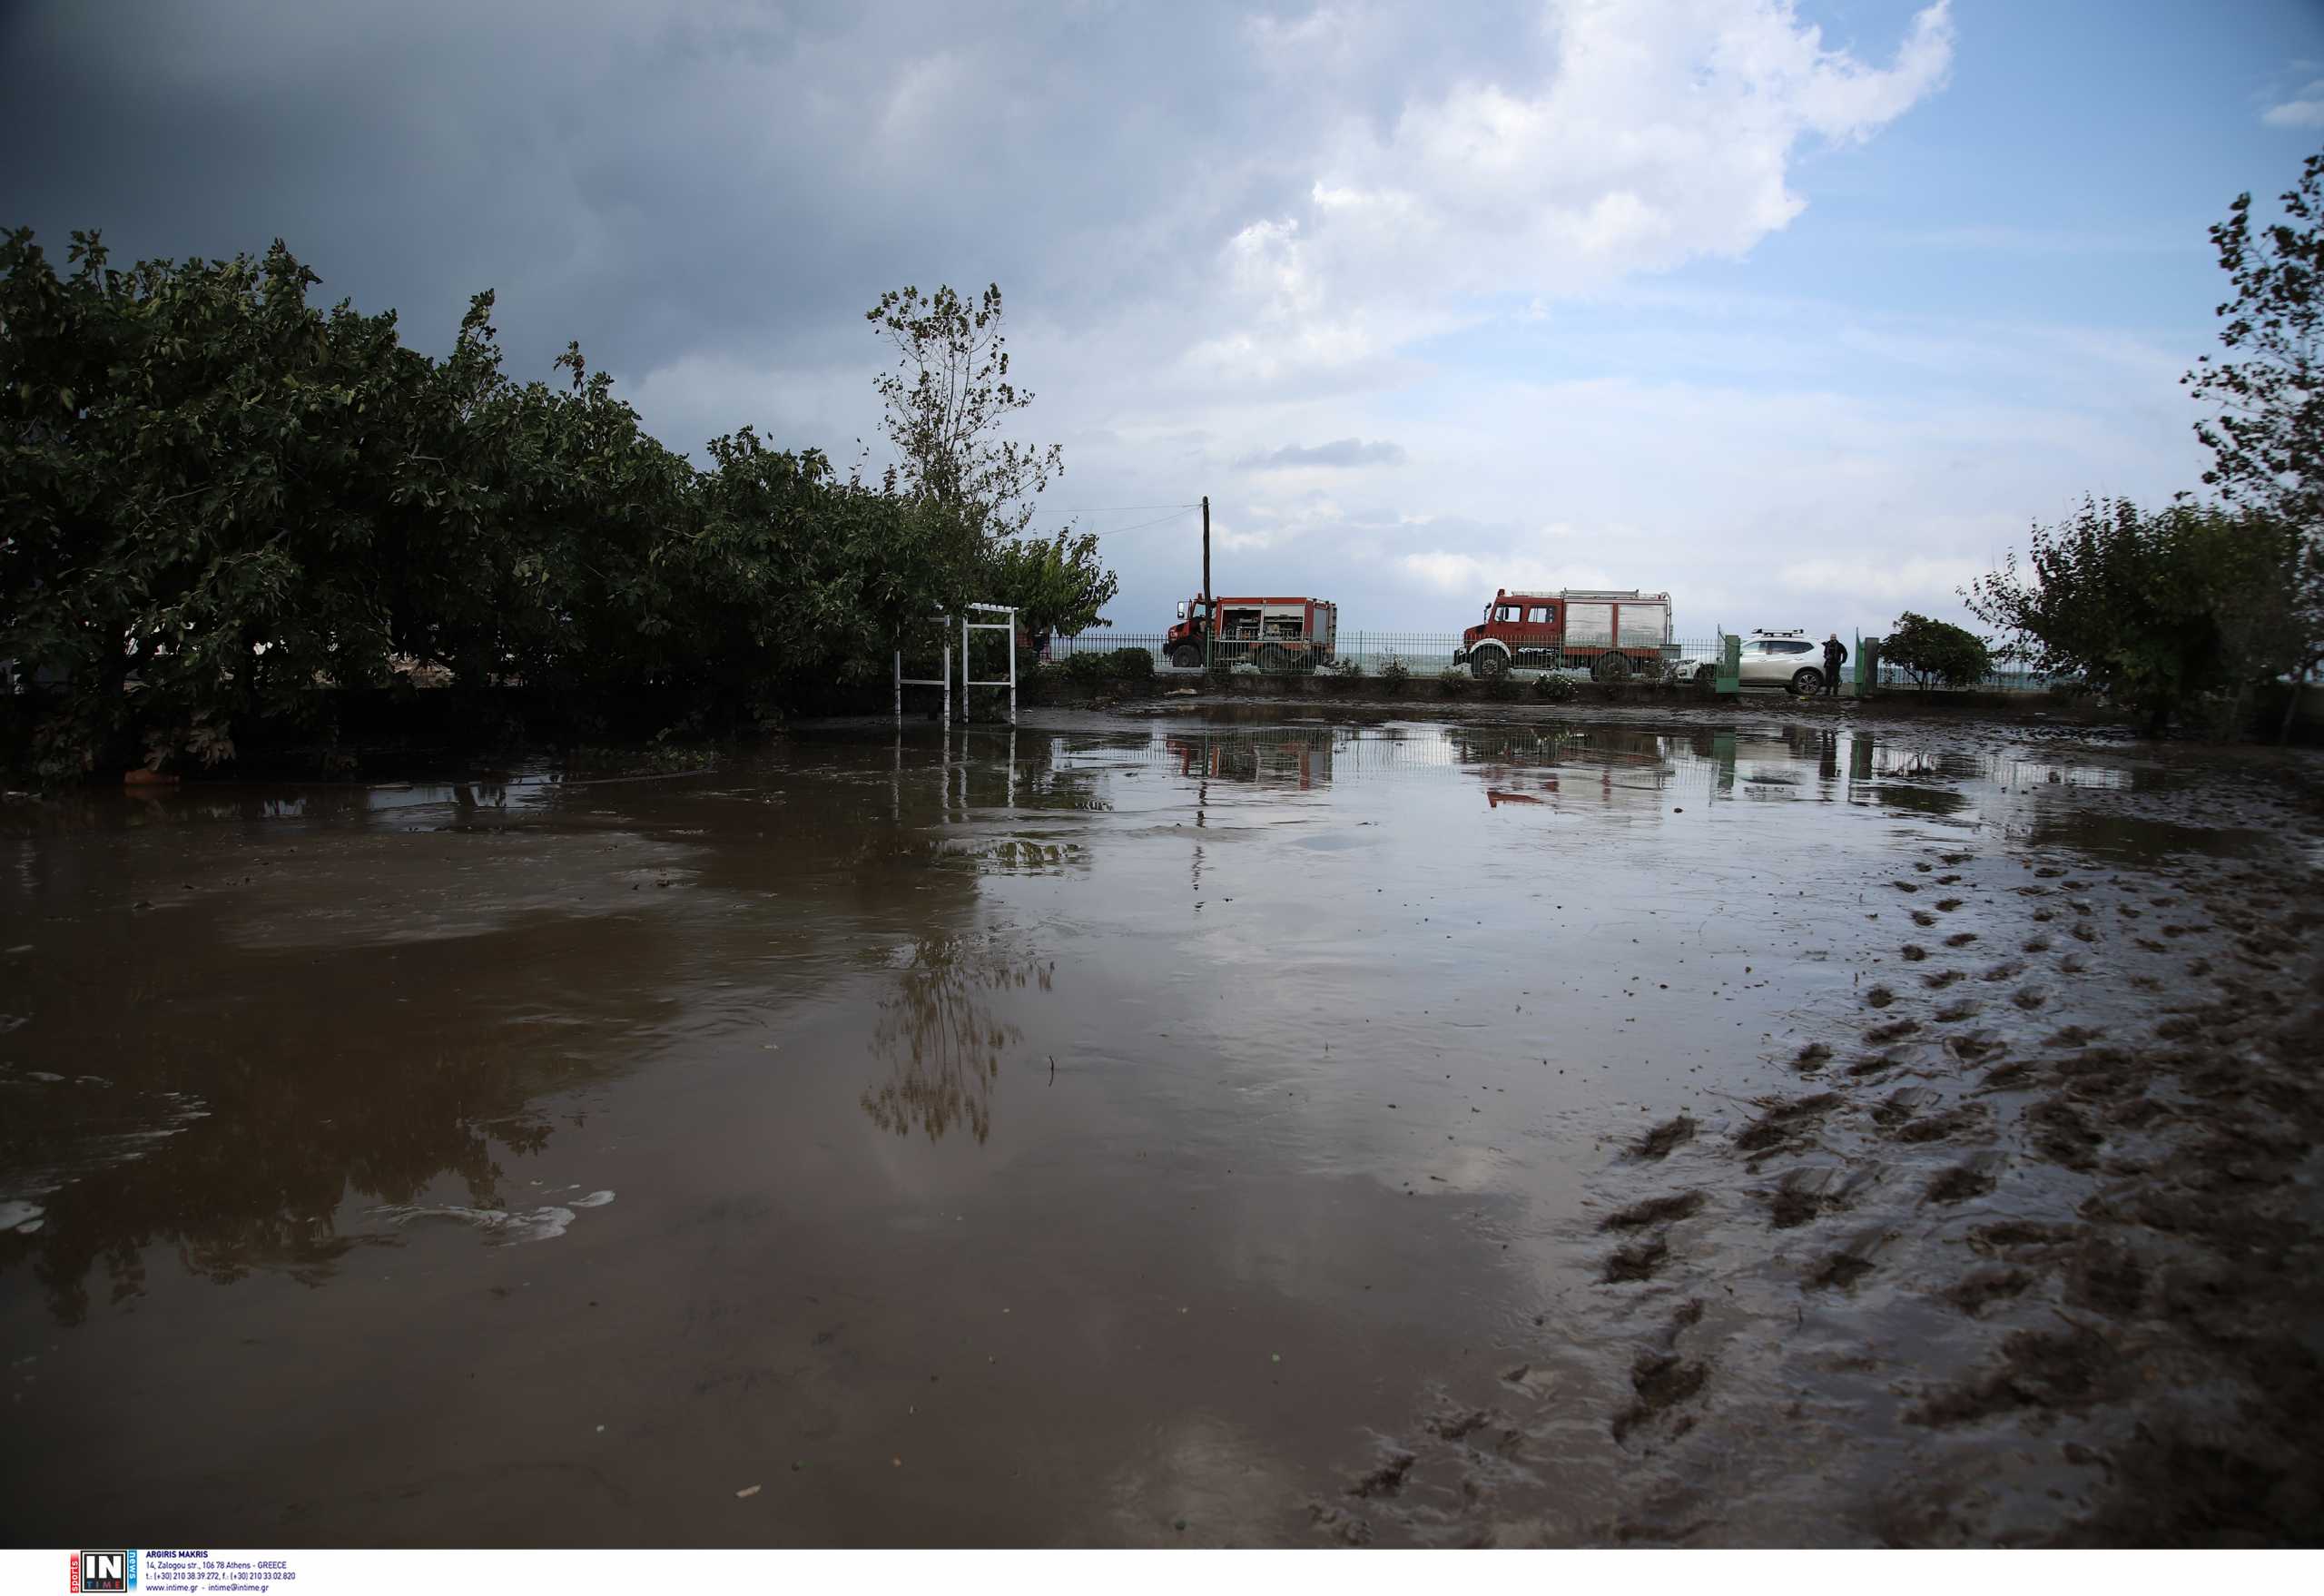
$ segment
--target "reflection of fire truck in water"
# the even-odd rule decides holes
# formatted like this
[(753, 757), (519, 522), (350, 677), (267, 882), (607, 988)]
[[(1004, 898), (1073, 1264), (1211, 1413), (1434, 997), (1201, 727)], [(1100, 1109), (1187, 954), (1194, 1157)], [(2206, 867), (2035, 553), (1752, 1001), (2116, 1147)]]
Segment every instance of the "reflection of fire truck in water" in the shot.
[(1568, 590), (1528, 595), (1498, 590), (1480, 624), (1467, 628), (1452, 658), (1455, 667), (1465, 663), (1478, 678), (1500, 675), (1514, 666), (1554, 670), (1584, 668), (1600, 683), (1624, 682), (1636, 674), (1651, 680), (1662, 677), (1666, 660), (1678, 656), (1670, 645), (1669, 595), (1628, 590)]
[(1223, 597), (1213, 602), (1199, 596), (1177, 606), (1177, 621), (1167, 633), (1167, 652), (1170, 663), (1185, 669), (1203, 665), (1215, 614), (1217, 630), (1208, 655), (1212, 662), (1252, 665), (1269, 674), (1313, 671), (1334, 659), (1336, 604), (1307, 597)]
[(1165, 743), (1182, 776), (1253, 783), (1282, 782), (1304, 791), (1330, 782), (1335, 738), (1328, 732), (1285, 732), (1232, 736), (1169, 736)]

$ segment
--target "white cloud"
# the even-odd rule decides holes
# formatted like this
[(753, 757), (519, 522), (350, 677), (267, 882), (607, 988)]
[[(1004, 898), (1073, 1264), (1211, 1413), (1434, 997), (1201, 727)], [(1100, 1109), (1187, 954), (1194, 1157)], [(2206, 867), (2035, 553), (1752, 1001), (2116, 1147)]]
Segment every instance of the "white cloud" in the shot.
[[(2270, 126), (2294, 129), (2324, 127), (2324, 97), (2303, 97), (2290, 100), (2270, 107), (2263, 113), (2261, 120)], [(2324, 85), (2311, 85), (2310, 93)]]

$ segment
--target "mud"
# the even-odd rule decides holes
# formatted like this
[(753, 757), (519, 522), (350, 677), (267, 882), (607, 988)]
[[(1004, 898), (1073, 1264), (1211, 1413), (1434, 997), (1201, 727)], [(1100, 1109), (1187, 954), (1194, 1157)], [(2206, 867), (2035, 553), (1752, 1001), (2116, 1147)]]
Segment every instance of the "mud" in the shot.
[(1009, 732), (830, 727), (695, 775), (566, 778), (548, 769), (397, 788), (203, 789), (0, 807), (0, 1333), (12, 1433), (0, 1477), (16, 1522), (112, 1523), (149, 1544), (1741, 1544), (2312, 1543), (2324, 1531), (2314, 1436), (2324, 1419), (2315, 937), (2324, 832), (2313, 757), (2130, 747), (2084, 731), (1855, 722), (1844, 711), (1334, 724), (1284, 704), (1216, 721), (1059, 714)]

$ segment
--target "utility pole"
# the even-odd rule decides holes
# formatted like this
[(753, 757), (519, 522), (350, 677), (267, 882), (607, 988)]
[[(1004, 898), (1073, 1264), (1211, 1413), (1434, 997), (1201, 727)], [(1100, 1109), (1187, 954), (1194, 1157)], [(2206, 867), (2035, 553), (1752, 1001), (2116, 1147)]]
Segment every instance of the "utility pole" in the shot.
[(1202, 595), (1206, 611), (1215, 619), (1216, 603), (1211, 588), (1210, 541), (1210, 509), (1208, 498), (1206, 494), (1201, 500), (1203, 526), (1203, 572)]

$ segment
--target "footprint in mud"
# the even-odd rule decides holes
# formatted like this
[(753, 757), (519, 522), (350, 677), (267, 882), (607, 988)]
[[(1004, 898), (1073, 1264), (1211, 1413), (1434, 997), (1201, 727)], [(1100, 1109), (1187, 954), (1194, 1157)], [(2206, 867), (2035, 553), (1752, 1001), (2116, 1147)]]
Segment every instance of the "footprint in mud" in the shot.
[(1955, 1033), (1946, 1038), (1944, 1045), (1948, 1052), (1966, 1062), (1974, 1063), (2004, 1050), (2006, 1045), (2002, 1038), (1989, 1030), (1981, 1030), (1970, 1033)]
[(2031, 1067), (2024, 1061), (2014, 1061), (1995, 1067), (1984, 1077), (1979, 1090), (2021, 1090), (2031, 1082), (2033, 1072)]
[(1630, 1147), (1634, 1157), (1644, 1159), (1658, 1160), (1667, 1156), (1673, 1148), (1694, 1138), (1699, 1123), (1690, 1116), (1683, 1114), (1654, 1127)]
[(2055, 1246), (2073, 1241), (2078, 1234), (2076, 1227), (2021, 1219), (2011, 1219), (1978, 1227), (1968, 1233), (1967, 1241), (1973, 1250), (1987, 1256), (1998, 1253), (2013, 1253), (2021, 1249)]
[(1672, 1222), (1689, 1217), (1700, 1209), (1705, 1200), (1704, 1194), (1698, 1190), (1643, 1200), (1606, 1217), (1601, 1223), (1600, 1229), (1626, 1230)]
[(1609, 1284), (1630, 1283), (1650, 1278), (1670, 1256), (1668, 1244), (1658, 1236), (1617, 1249), (1607, 1260), (1602, 1276), (1603, 1282)]
[(1981, 1006), (1974, 1000), (1963, 999), (1951, 1003), (1936, 1010), (1934, 1017), (1938, 1023), (1955, 1023), (1974, 1017), (1980, 1010)]
[(1965, 1164), (1944, 1170), (1931, 1180), (1925, 1194), (1926, 1201), (1950, 1205), (1984, 1196), (1995, 1189), (1996, 1178), (1984, 1167)]
[(2045, 1045), (2066, 1048), (2081, 1048), (2097, 1039), (2102, 1033), (2079, 1025), (2068, 1025), (2045, 1039)]
[(1915, 862), (1914, 867), (1917, 872), (1929, 872), (1933, 871), (1935, 867), (1930, 863), (1923, 862)]
[(2045, 866), (2035, 870), (2034, 873), (2037, 877), (2044, 879), (2053, 879), (2063, 876), (2065, 872), (2062, 867)]
[(1940, 862), (1950, 866), (1955, 866), (1968, 862), (1975, 856), (1971, 852), (1953, 852), (1940, 856)]
[(2034, 1148), (2046, 1158), (2073, 1170), (2087, 1171), (2096, 1167), (2096, 1153), (2104, 1139), (2070, 1103), (2055, 1096), (2033, 1106), (2025, 1114)]
[(2169, 951), (2167, 944), (2148, 937), (2138, 937), (2133, 940), (2136, 946), (2148, 952), (2160, 953)]
[(1995, 1301), (2018, 1296), (2033, 1283), (2033, 1275), (2019, 1267), (1988, 1267), (1974, 1270), (1942, 1294), (1945, 1301), (1972, 1318), (1980, 1317), (1986, 1307)]
[(1347, 1488), (1347, 1494), (1361, 1498), (1391, 1497), (1398, 1493), (1417, 1459), (1413, 1453), (1399, 1451), (1391, 1453), (1382, 1464), (1363, 1475)]
[(1827, 1044), (1818, 1041), (1807, 1044), (1801, 1049), (1793, 1059), (1794, 1068), (1802, 1073), (1815, 1073), (1832, 1057), (1832, 1049)]
[(1611, 1421), (1611, 1434), (1620, 1443), (1642, 1424), (1649, 1423), (1699, 1393), (1707, 1382), (1709, 1370), (1706, 1363), (1683, 1359), (1676, 1352), (1661, 1353), (1642, 1350), (1634, 1363), (1631, 1378), (1635, 1395), (1632, 1404)]
[(2078, 922), (2070, 928), (2070, 933), (2075, 940), (2086, 943), (2093, 943), (2099, 940), (2096, 932), (2088, 924)]
[(1824, 1116), (1845, 1101), (1837, 1092), (1824, 1092), (1785, 1102), (1762, 1102), (1764, 1112), (1733, 1135), (1732, 1143), (1736, 1149), (1753, 1158), (1751, 1167), (1757, 1169), (1758, 1161), (1774, 1149), (1811, 1143)]
[(1916, 893), (1919, 890), (1918, 884), (1914, 882), (1903, 881), (1898, 881), (1891, 883), (1899, 890), (1906, 893)]
[(2075, 1253), (2067, 1271), (2066, 1301), (2075, 1307), (2090, 1309), (2118, 1319), (2134, 1316), (2142, 1305), (2146, 1294), (2147, 1274), (2135, 1256), (2122, 1244), (2085, 1236)]
[(1942, 1427), (1986, 1419), (2024, 1408), (2049, 1411), (2079, 1411), (2119, 1394), (2129, 1384), (2123, 1357), (2098, 1333), (2078, 1325), (2067, 1332), (2018, 1331), (2004, 1339), (1999, 1365), (1976, 1380), (1934, 1394), (1904, 1414), (1905, 1422)]
[(2080, 955), (2070, 954), (2060, 960), (2058, 967), (2061, 972), (2071, 975), (2078, 975), (2085, 972), (2087, 969), (2087, 961)]
[(2047, 922), (2052, 921), (2055, 918), (2054, 911), (2046, 908), (2035, 911), (2032, 917), (2035, 921), (2041, 922)]
[(1964, 972), (1956, 970), (1947, 970), (1925, 974), (1922, 979), (1925, 986), (1933, 990), (1941, 990), (1965, 979)]
[(1956, 948), (1965, 946), (1978, 940), (1975, 932), (1963, 931), (1948, 936), (1945, 941), (1946, 946)]
[(1884, 1009), (1895, 1002), (1896, 995), (1893, 990), (1885, 985), (1876, 985), (1864, 993), (1864, 1000), (1867, 1005), (1876, 1009)]
[(1938, 918), (1935, 913), (1923, 910), (1916, 910), (1912, 911), (1911, 917), (1915, 924), (1925, 928), (1936, 924)]
[(1900, 951), (1900, 956), (1907, 961), (1918, 961), (1925, 960), (1929, 956), (1927, 950), (1916, 944), (1908, 943), (1904, 945)]
[(2010, 980), (2023, 973), (2024, 967), (2023, 963), (2012, 961), (2004, 961), (1987, 969), (1979, 979), (1988, 982), (1999, 982)]
[(2048, 951), (2053, 945), (2052, 939), (2045, 935), (2037, 935), (2024, 941), (2021, 950), (2027, 954), (2038, 954)]
[(1915, 1033), (1922, 1028), (1918, 1021), (1908, 1018), (1905, 1018), (1870, 1028), (1864, 1032), (1865, 1040), (1875, 1046), (1883, 1046)]
[(1844, 1177), (1837, 1168), (1826, 1167), (1795, 1169), (1786, 1172), (1774, 1187), (1761, 1194), (1768, 1203), (1770, 1227), (1777, 1229), (1797, 1228), (1826, 1212), (1849, 1207), (1856, 1195), (1877, 1180), (1874, 1170), (1861, 1170)]
[(1950, 912), (1961, 907), (1964, 901), (1957, 898), (1948, 898), (1938, 901), (1936, 907), (1940, 911)]
[(2199, 958), (2190, 962), (2187, 968), (2187, 972), (2191, 977), (2201, 978), (2210, 974), (2213, 967), (2211, 960), (2207, 958)]
[(1900, 1055), (1892, 1052), (1864, 1058), (1850, 1065), (1845, 1073), (1853, 1078), (1864, 1078), (1900, 1067), (1904, 1061)]
[(2029, 986), (2022, 988), (2012, 994), (2012, 1003), (2022, 1010), (2030, 1012), (2038, 1010), (2046, 1004), (2047, 993), (2040, 989)]
[(1935, 884), (1942, 886), (1948, 886), (1957, 884), (1963, 878), (1957, 874), (1946, 874), (1936, 879)]
[(1803, 1284), (1808, 1289), (1847, 1289), (1875, 1267), (1873, 1259), (1856, 1251), (1841, 1250), (1827, 1256), (1817, 1267), (1805, 1278)]

